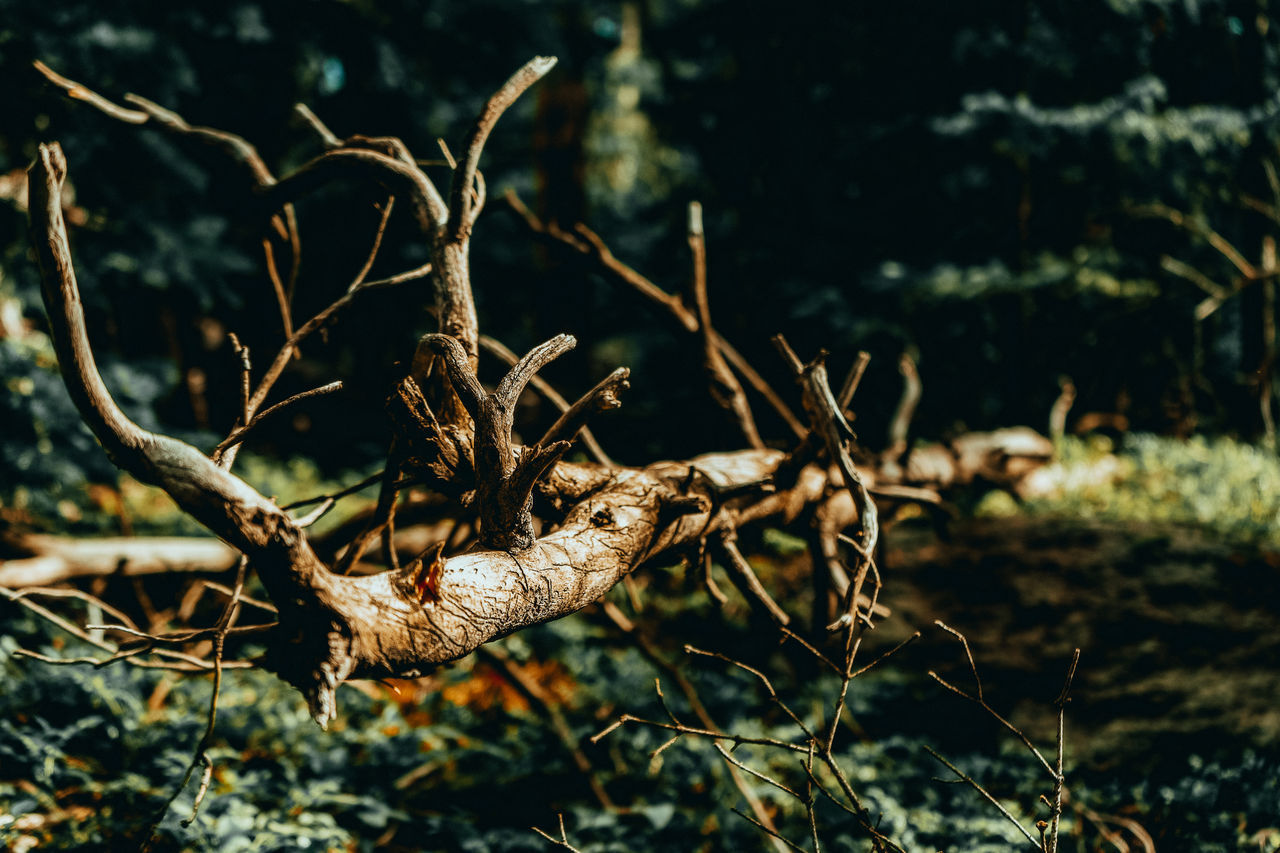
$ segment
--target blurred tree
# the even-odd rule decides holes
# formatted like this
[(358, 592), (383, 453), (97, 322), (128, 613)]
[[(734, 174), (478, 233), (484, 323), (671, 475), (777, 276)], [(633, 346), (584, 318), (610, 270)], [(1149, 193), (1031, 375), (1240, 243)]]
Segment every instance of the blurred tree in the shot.
[[(246, 311), (246, 296), (267, 286), (259, 244), (230, 217), (238, 189), (219, 160), (150, 130), (138, 135), (53, 95), (29, 66), (38, 58), (115, 96), (131, 88), (198, 121), (262, 140), (268, 163), (292, 166), (317, 150), (314, 138), (288, 119), (293, 102), (306, 101), (340, 134), (359, 129), (412, 139), (425, 157), (437, 135), (454, 141), (491, 81), (535, 51), (560, 54), (563, 66), (536, 104), (524, 104), (491, 153), (490, 182), (537, 198), (538, 213), (567, 227), (582, 218), (607, 237), (621, 257), (676, 293), (685, 288), (684, 201), (705, 202), (712, 305), (734, 340), (757, 343), (776, 331), (833, 343), (837, 365), (861, 347), (874, 351), (863, 428), (879, 435), (897, 397), (896, 353), (914, 347), (929, 389), (918, 412), (921, 433), (1044, 420), (1062, 373), (1075, 377), (1081, 411), (1127, 409), (1134, 427), (1259, 432), (1255, 353), (1239, 345), (1264, 311), (1260, 290), (1204, 324), (1201, 366), (1192, 315), (1199, 293), (1158, 266), (1166, 253), (1203, 268), (1213, 251), (1158, 223), (1133, 220), (1125, 205), (1158, 201), (1206, 220), (1244, 245), (1258, 245), (1267, 222), (1237, 203), (1241, 195), (1269, 196), (1260, 162), (1276, 150), (1280, 43), (1265, 3), (1242, 0), (1031, 2), (844, 4), (794, 2), (785, 15), (760, 0), (546, 0), (542, 2), (236, 3), (212, 9), (152, 3), (116, 8), (1, 0), (0, 69), (12, 83), (0, 93), (0, 176), (23, 168), (38, 138), (59, 137), (94, 182), (78, 202), (88, 218), (77, 236), (95, 336), (148, 389), (136, 403), (181, 431), (227, 424), (234, 413), (234, 364), (223, 333), (234, 330), (252, 349), (279, 332), (278, 321)], [(685, 361), (695, 343), (635, 320), (637, 306), (577, 259), (531, 245), (514, 218), (492, 213), (483, 221), (493, 251), (477, 259), (477, 278), (527, 282), (495, 305), (480, 288), (480, 309), (489, 325), (519, 347), (550, 333), (541, 305), (558, 298), (574, 312), (572, 331), (596, 342), (596, 363), (630, 361), (641, 375), (662, 375)], [(373, 377), (404, 354), (422, 320), (413, 298), (389, 295), (312, 353)], [(724, 426), (695, 398), (654, 395), (641, 384), (622, 437), (650, 452), (681, 454), (722, 443)], [(3, 482), (72, 483), (47, 472), (94, 467), (74, 441), (38, 442), (49, 431), (20, 384), (0, 390), (17, 422), (0, 455)], [(300, 276), (300, 297), (322, 305), (358, 260), (375, 221), (334, 225), (333, 211), (351, 197), (338, 193), (303, 217), (311, 260)], [(0, 299), (37, 326), (18, 195), (6, 192)], [(349, 346), (372, 333), (371, 318), (397, 318), (381, 349)], [(423, 259), (411, 241), (390, 240), (389, 266)], [(305, 432), (288, 446), (330, 461), (329, 449)], [(694, 415), (676, 431), (662, 425), (672, 408)], [(372, 449), (382, 436), (354, 435), (351, 447)], [(786, 381), (780, 364), (763, 366), (770, 380)], [(765, 421), (766, 436), (783, 437), (782, 424)], [(290, 425), (264, 435), (268, 449)], [(753, 307), (785, 303), (785, 314)], [(0, 345), (18, 359), (11, 334)]]

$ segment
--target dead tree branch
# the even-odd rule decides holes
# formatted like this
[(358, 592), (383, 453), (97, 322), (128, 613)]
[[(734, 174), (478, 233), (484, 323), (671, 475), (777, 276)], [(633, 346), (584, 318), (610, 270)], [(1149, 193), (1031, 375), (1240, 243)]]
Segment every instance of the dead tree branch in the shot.
[[(678, 296), (670, 294), (631, 267), (617, 259), (602, 239), (584, 224), (575, 225), (573, 232), (565, 231), (557, 225), (544, 223), (525, 205), (514, 192), (509, 190), (505, 197), (508, 204), (524, 221), (532, 232), (549, 240), (594, 258), (604, 270), (651, 301), (661, 306), (689, 333), (698, 333), (701, 327), (697, 314), (689, 309)], [(712, 328), (708, 333), (723, 356), (771, 406), (798, 437), (805, 436), (805, 428), (778, 394), (732, 345)]]
[(5, 545), (27, 556), (0, 561), (0, 588), (44, 587), (77, 578), (119, 575), (128, 576), (174, 572), (223, 572), (235, 564), (236, 552), (224, 543), (212, 538), (180, 537), (75, 539), (37, 534), (5, 538)]
[[(546, 363), (573, 347), (573, 338), (558, 335), (516, 361), (491, 392), (477, 375), (478, 337), (467, 257), (469, 236), (483, 198), (478, 168), (483, 144), (502, 111), (550, 67), (550, 60), (533, 60), (489, 100), (469, 132), (446, 202), (399, 139), (352, 136), (340, 141), (314, 119), (329, 150), (277, 181), (255, 165), (248, 148), (216, 132), (205, 133), (149, 102), (133, 98), (148, 122), (211, 143), (248, 167), (259, 212), (283, 210), (305, 194), (335, 181), (377, 182), (409, 208), (430, 248), (432, 265), (379, 282), (363, 280), (373, 264), (367, 259), (351, 288), (325, 309), (293, 330), (249, 394), (237, 428), (218, 450), (222, 466), (190, 445), (140, 428), (119, 411), (94, 364), (59, 203), (66, 163), (57, 144), (43, 145), (31, 175), (31, 223), (59, 364), (79, 411), (118, 467), (168, 492), (181, 508), (242, 554), (262, 580), (280, 621), (260, 635), (268, 650), (263, 664), (299, 687), (322, 726), (335, 717), (337, 685), (354, 678), (412, 677), (524, 627), (556, 618), (588, 605), (647, 561), (730, 536), (745, 525), (793, 520), (834, 491), (855, 491), (853, 526), (868, 553), (875, 539), (874, 515), (852, 462), (851, 434), (819, 363), (801, 371), (811, 418), (839, 474), (808, 464), (788, 473), (787, 484), (766, 488), (786, 457), (778, 451), (755, 449), (635, 467), (564, 462), (562, 456), (590, 413), (615, 406), (628, 374), (617, 369), (564, 413), (538, 443), (520, 447), (511, 438), (517, 398)], [(238, 443), (277, 408), (263, 408), (271, 388), (305, 337), (320, 328), (361, 292), (429, 275), (438, 332), (423, 337), (410, 370), (387, 402), (396, 442), (381, 480), (386, 504), (371, 519), (388, 544), (387, 571), (347, 577), (319, 557), (305, 530), (312, 517), (297, 520), (228, 470)], [(458, 519), (479, 514), (480, 549), (446, 557), (447, 534), (398, 570), (390, 533), (397, 490), (418, 481), (459, 502)], [(705, 331), (704, 344), (766, 396), (801, 435), (804, 430), (740, 355), (689, 309), (615, 260), (593, 234), (581, 228), (572, 239), (637, 288), (667, 305), (684, 328)], [(539, 537), (530, 510), (535, 485), (561, 512)], [(390, 206), (386, 205), (368, 257), (375, 257)], [(852, 591), (853, 610), (872, 612), (875, 596), (864, 602)], [(859, 568), (851, 587), (872, 575)], [(804, 643), (782, 623), (783, 636)], [(337, 495), (324, 497), (320, 513)]]
[(733, 416), (749, 446), (757, 448), (764, 447), (741, 384), (729, 368), (721, 351), (712, 325), (707, 287), (706, 244), (701, 204), (693, 201), (688, 209), (688, 239), (693, 261), (693, 292), (698, 321), (698, 331), (703, 343), (703, 364), (708, 377), (711, 396), (720, 407)]
[[(423, 597), (423, 565), (362, 577), (337, 576), (317, 557), (300, 523), (190, 445), (140, 429), (120, 412), (101, 381), (90, 351), (60, 208), (60, 190), (66, 164), (57, 145), (47, 145), (32, 172), (32, 232), (39, 250), (47, 305), (61, 367), (80, 412), (119, 467), (167, 491), (183, 509), (250, 558), (280, 613), (280, 626), (271, 632), (266, 664), (300, 687), (321, 724), (334, 718), (336, 685), (351, 677), (409, 676), (466, 654), (487, 640), (573, 611), (594, 600), (648, 558), (745, 518), (760, 520), (785, 510), (788, 500), (812, 502), (826, 478), (806, 478), (789, 494), (737, 498), (712, 510), (712, 485), (721, 490), (766, 479), (783, 456), (773, 451), (745, 451), (620, 471), (554, 462), (564, 448), (559, 442), (535, 450), (510, 447), (510, 404), (540, 366), (570, 346), (568, 337), (554, 339), (522, 360), (489, 396), (469, 372), (460, 344), (440, 336), (428, 338), (428, 348), (446, 358), (454, 384), (486, 425), (477, 470), (487, 472), (485, 536), (510, 550), (482, 550), (441, 561), (429, 579), (433, 597)], [(572, 507), (557, 530), (537, 541), (523, 524), (526, 496), (542, 473)], [(669, 514), (691, 490), (704, 510)], [(690, 477), (693, 465), (707, 478)]]
[[(563, 415), (569, 411), (572, 405), (542, 378), (536, 375), (530, 378), (530, 385), (554, 405)], [(587, 450), (598, 463), (611, 467), (616, 465), (600, 446), (588, 426), (584, 423), (577, 432)], [(519, 362), (519, 357), (502, 343), (488, 336), (481, 335), (479, 341), (481, 348), (491, 353), (501, 360), (509, 367), (513, 367)], [(616, 386), (619, 391), (626, 385), (619, 381)]]

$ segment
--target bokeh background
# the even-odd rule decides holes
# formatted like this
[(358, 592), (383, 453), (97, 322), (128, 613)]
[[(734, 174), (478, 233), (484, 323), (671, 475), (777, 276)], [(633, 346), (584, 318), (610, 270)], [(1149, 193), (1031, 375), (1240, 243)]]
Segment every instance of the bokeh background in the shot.
[[(704, 391), (696, 339), (581, 256), (537, 241), (500, 198), (509, 186), (545, 221), (589, 224), (621, 258), (672, 292), (688, 291), (685, 209), (695, 199), (705, 208), (712, 313), (719, 329), (781, 389), (790, 382), (767, 340), (782, 331), (806, 359), (825, 347), (837, 375), (864, 349), (873, 359), (855, 406), (862, 443), (878, 450), (901, 389), (898, 355), (916, 359), (925, 389), (911, 432), (936, 441), (966, 431), (1027, 424), (1043, 432), (1064, 379), (1077, 389), (1067, 427), (1092, 434), (1065, 447), (1078, 469), (1122, 449), (1126, 482), (1088, 480), (1052, 507), (1055, 517), (1109, 520), (1105, 532), (1051, 533), (1032, 557), (994, 542), (980, 525), (963, 557), (917, 549), (896, 557), (917, 584), (897, 605), (925, 621), (949, 607), (982, 613), (993, 646), (1012, 635), (1058, 654), (1041, 692), (1051, 693), (1072, 631), (1038, 635), (1027, 625), (1116, 604), (1064, 591), (1025, 610), (1032, 589), (975, 603), (945, 585), (990, 589), (988, 573), (1014, 582), (1029, 563), (1082, 571), (1079, 586), (1128, 591), (1136, 611), (1110, 610), (1087, 639), (1115, 652), (1110, 686), (1136, 684), (1135, 659), (1190, 660), (1202, 680), (1228, 649), (1244, 674), (1208, 686), (1208, 712), (1168, 682), (1120, 698), (1097, 719), (1152, 719), (1182, 708), (1192, 724), (1109, 730), (1092, 751), (1094, 805), (1165, 827), (1167, 843), (1277, 844), (1275, 682), (1275, 541), (1279, 486), (1274, 442), (1276, 318), (1274, 242), (1280, 216), (1280, 20), (1268, 0), (897, 0), (877, 3), (741, 0), (387, 0), (108, 4), (0, 0), (0, 523), (68, 533), (192, 530), (160, 504), (133, 497), (75, 414), (55, 370), (26, 239), (22, 174), (41, 140), (63, 143), (74, 189), (73, 245), (96, 353), (125, 409), (141, 423), (210, 447), (236, 418), (239, 364), (226, 337), (232, 331), (264, 359), (281, 332), (242, 183), (217, 154), (67, 100), (31, 67), (36, 59), (114, 99), (135, 91), (199, 124), (233, 131), (254, 142), (279, 174), (322, 150), (292, 107), (305, 102), (338, 134), (399, 135), (420, 158), (438, 158), (437, 137), (457, 148), (484, 98), (530, 56), (553, 53), (560, 64), (501, 120), (482, 162), (491, 197), (473, 237), (473, 274), (482, 330), (519, 350), (564, 331), (582, 343), (547, 374), (566, 391), (585, 389), (620, 363), (633, 368), (624, 408), (595, 427), (610, 454), (629, 464), (739, 446), (740, 440)], [(196, 842), (174, 830), (174, 844), (266, 844), (212, 849), (286, 849), (313, 829), (320, 844), (408, 844), (395, 826), (415, 827), (441, 849), (540, 849), (519, 821), (553, 825), (543, 802), (494, 818), (491, 785), (547, 772), (587, 840), (723, 850), (760, 841), (746, 824), (701, 824), (696, 804), (722, 797), (703, 760), (670, 751), (699, 794), (677, 806), (658, 778), (616, 783), (650, 808), (624, 818), (592, 810), (555, 745), (519, 750), (541, 730), (506, 693), (471, 708), (464, 669), (429, 725), (389, 699), (367, 698), (346, 735), (255, 741), (255, 730), (302, 731), (303, 720), (254, 721), (251, 697), (228, 716), (242, 759), (226, 791)], [(430, 321), (426, 286), (379, 292), (356, 304), (280, 383), (281, 397), (340, 377), (347, 388), (260, 432), (245, 474), (276, 493), (356, 479), (378, 464), (387, 437), (381, 402)], [(334, 300), (361, 265), (377, 222), (374, 190), (340, 185), (302, 203), (299, 317)], [(607, 655), (585, 624), (567, 620), (517, 647), (517, 657), (576, 659), (566, 705), (644, 694), (649, 677)], [(875, 796), (922, 844), (1005, 845), (983, 820), (955, 817), (948, 792), (914, 811), (894, 812), (933, 772), (912, 764)], [(867, 703), (862, 765), (887, 768), (928, 725), (917, 682), (883, 681), (888, 707)], [(162, 735), (110, 709), (143, 687), (112, 673), (106, 701), (87, 680), (27, 687), (56, 706), (59, 692), (91, 707), (141, 755)], [(375, 787), (425, 738), (442, 752), (446, 808), (407, 801), (421, 779), (361, 801), (348, 773)], [(395, 218), (373, 275), (390, 274), (427, 260), (408, 222)], [(1210, 621), (1245, 627), (1201, 643), (1199, 602), (1227, 585), (1232, 596)], [(1156, 775), (1137, 755), (1180, 735), (1199, 739)], [(1025, 685), (1043, 661), (1003, 658), (1009, 685)], [(0, 759), (38, 766), (16, 735), (0, 738)], [(762, 433), (785, 447), (787, 428), (758, 406)], [(496, 773), (466, 732), (506, 756)], [(1195, 545), (1148, 524), (1193, 525)], [(171, 706), (172, 726), (201, 701), (195, 693)], [(1171, 599), (1151, 592), (1175, 573), (1186, 582)], [(1115, 765), (1104, 758), (1136, 730), (1136, 746)], [(718, 682), (726, 708), (740, 705), (742, 686)], [(123, 770), (98, 755), (93, 785)], [(782, 578), (790, 550), (773, 542)], [(314, 827), (298, 817), (327, 802)], [(57, 749), (88, 749), (68, 732)], [(988, 513), (1021, 512), (993, 498)], [(51, 797), (57, 774), (35, 785)]]
[[(1076, 411), (1121, 414), (1135, 430), (1262, 435), (1258, 384), (1267, 373), (1261, 286), (1250, 286), (1201, 323), (1193, 313), (1205, 292), (1161, 267), (1166, 254), (1231, 290), (1240, 273), (1204, 239), (1129, 208), (1159, 202), (1206, 222), (1257, 265), (1277, 202), (1266, 177), (1278, 132), (1277, 41), (1265, 4), (1160, 2), (794, 4), (666, 0), (645, 3), (535, 2), (141, 4), (115, 10), (75, 4), (7, 3), (3, 33), (0, 162), (13, 187), (41, 138), (63, 142), (86, 223), (75, 238), (95, 339), (138, 407), (175, 428), (198, 430), (229, 423), (236, 385), (224, 329), (264, 353), (279, 332), (265, 296), (258, 235), (246, 222), (242, 187), (215, 153), (118, 123), (61, 96), (29, 67), (35, 58), (111, 97), (135, 91), (204, 125), (232, 130), (255, 142), (278, 171), (316, 154), (318, 141), (292, 118), (293, 103), (305, 102), (339, 133), (398, 134), (423, 158), (438, 157), (437, 136), (458, 145), (481, 100), (512, 70), (538, 52), (561, 57), (556, 71), (502, 121), (483, 165), (495, 195), (512, 186), (546, 220), (590, 223), (625, 261), (677, 293), (688, 285), (685, 204), (699, 199), (706, 211), (715, 320), (775, 380), (785, 377), (766, 340), (781, 330), (807, 355), (827, 347), (838, 370), (861, 348), (875, 356), (859, 415), (875, 444), (898, 396), (897, 353), (914, 352), (927, 388), (916, 422), (920, 435), (1044, 422), (1064, 375), (1078, 387)], [(651, 307), (595, 274), (590, 262), (537, 245), (496, 197), (476, 235), (474, 257), (483, 328), (516, 348), (565, 330), (591, 344), (564, 372), (580, 383), (621, 361), (636, 374), (628, 415), (610, 424), (633, 460), (723, 446), (734, 437), (698, 388), (679, 378), (696, 357), (696, 340), (679, 335)], [(57, 382), (13, 383), (27, 363), (6, 333), (4, 480), (68, 484), (62, 463), (103, 476), (73, 418), (50, 418)], [(344, 188), (304, 209), (306, 257), (299, 293), (321, 305), (355, 272), (377, 218), (358, 188)], [(361, 306), (317, 355), (375, 383), (427, 323), (411, 291)], [(40, 324), (34, 271), (25, 259), (24, 217), (12, 196), (3, 209), (5, 314)], [(404, 231), (381, 260), (387, 272), (421, 261), (423, 249)], [(51, 429), (61, 452), (23, 454)], [(304, 436), (326, 465), (333, 461), (320, 436)]]

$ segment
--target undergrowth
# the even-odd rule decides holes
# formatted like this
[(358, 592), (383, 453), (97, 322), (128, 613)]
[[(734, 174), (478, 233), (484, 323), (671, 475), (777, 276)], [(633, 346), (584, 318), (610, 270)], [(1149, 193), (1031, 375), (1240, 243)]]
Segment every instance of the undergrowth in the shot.
[[(358, 684), (340, 691), (340, 716), (329, 733), (316, 728), (297, 692), (262, 671), (227, 671), (211, 756), (216, 763), (210, 793), (193, 824), (184, 826), (194, 791), (186, 790), (160, 826), (156, 850), (231, 851), (358, 850), (548, 850), (532, 825), (558, 835), (557, 815), (563, 813), (569, 840), (581, 851), (766, 849), (766, 837), (732, 810), (751, 813), (710, 744), (686, 738), (652, 759), (668, 733), (627, 725), (592, 747), (586, 740), (623, 713), (665, 720), (654, 684), (660, 679), (671, 710), (688, 719), (691, 711), (669, 677), (590, 613), (583, 613), (525, 631), (501, 642), (513, 661), (548, 690), (618, 809), (603, 808), (541, 707), (533, 707), (501, 671), (473, 656), (414, 683)], [(210, 680), (118, 666), (51, 666), (12, 655), (20, 645), (63, 657), (85, 652), (78, 643), (8, 604), (0, 608), (0, 845), (12, 851), (129, 849), (141, 843), (180, 779), (205, 722)], [(970, 729), (954, 721), (959, 699), (891, 663), (855, 680), (838, 742), (840, 762), (884, 832), (911, 851), (1005, 851), (1026, 843), (971, 788), (951, 782), (923, 748), (931, 745), (991, 790), (1029, 827), (1045, 812), (1034, 803), (1044, 777), (1018, 744), (1004, 741), (990, 720)], [(1131, 435), (1117, 453), (1097, 439), (1067, 439), (1049, 476), (1054, 490), (1014, 508), (988, 497), (979, 510), (1191, 525), (1236, 541), (1275, 545), (1280, 504), (1280, 464), (1265, 451), (1225, 439), (1179, 441)], [(1135, 771), (1122, 760), (1103, 767), (1075, 767), (1068, 739), (1068, 806), (1063, 831), (1063, 850), (1107, 849), (1096, 818), (1139, 821), (1163, 849), (1280, 851), (1280, 752), (1244, 747), (1168, 757), (1158, 772)], [(830, 713), (833, 680), (781, 655), (773, 628), (752, 620), (738, 600), (725, 613), (681, 570), (647, 571), (644, 609), (631, 613), (693, 681), (709, 713), (724, 730), (792, 739), (798, 732), (747, 674), (682, 656), (683, 642), (734, 655), (770, 673), (780, 691), (811, 725)], [(758, 571), (769, 588), (783, 589), (801, 613), (804, 587), (794, 574), (796, 539), (777, 531), (763, 535)], [(759, 780), (748, 780), (787, 837), (809, 847), (803, 806)], [(826, 850), (866, 849), (854, 819), (819, 796), (816, 810)], [(795, 780), (797, 756), (743, 747), (734, 756), (763, 772)], [(906, 711), (938, 721), (934, 733), (902, 726)], [(291, 471), (266, 472), (261, 479), (286, 485)], [(873, 632), (865, 660), (880, 652)], [(1003, 696), (1009, 706), (1028, 697)]]
[(1212, 438), (1197, 436), (1185, 440), (1140, 433), (1125, 435), (1117, 449), (1107, 436), (1066, 437), (1058, 442), (1056, 462), (1037, 475), (1037, 493), (1019, 505), (1007, 493), (991, 492), (979, 505), (978, 514), (990, 515), (1021, 513), (1124, 522), (1191, 525), (1224, 541), (1280, 546), (1280, 455), (1265, 448), (1224, 437)]

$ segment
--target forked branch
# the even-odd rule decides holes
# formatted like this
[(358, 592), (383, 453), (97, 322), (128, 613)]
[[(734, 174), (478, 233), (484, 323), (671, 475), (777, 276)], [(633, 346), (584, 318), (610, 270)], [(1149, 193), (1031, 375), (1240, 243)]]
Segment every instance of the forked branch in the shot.
[[(468, 227), (478, 203), (470, 198), (480, 147), (501, 110), (550, 65), (532, 62), (493, 98), (469, 138), (450, 198), (458, 205), (447, 206), (399, 141), (352, 137), (279, 182), (256, 186), (269, 210), (336, 178), (373, 179), (414, 208), (431, 247), (436, 310), (442, 332), (426, 336), (411, 369), (388, 402), (395, 421), (396, 457), (383, 478), (392, 497), (410, 476), (437, 483), (465, 509), (474, 490), (484, 548), (448, 558), (438, 541), (399, 570), (349, 577), (335, 572), (317, 556), (304, 529), (313, 518), (296, 519), (191, 445), (140, 429), (115, 406), (93, 362), (69, 250), (60, 196), (66, 165), (57, 144), (43, 146), (30, 176), (32, 235), (40, 257), (44, 294), (62, 372), (81, 414), (119, 467), (169, 493), (180, 507), (246, 556), (278, 611), (279, 624), (260, 635), (268, 651), (262, 663), (299, 687), (321, 725), (335, 718), (337, 686), (353, 678), (411, 677), (527, 626), (557, 618), (586, 606), (646, 562), (770, 518), (791, 521), (842, 484), (814, 465), (793, 473), (786, 487), (766, 489), (785, 456), (771, 450), (750, 450), (632, 468), (563, 462), (562, 456), (590, 413), (615, 406), (628, 372), (619, 368), (572, 406), (536, 445), (520, 447), (511, 438), (518, 395), (544, 365), (573, 346), (573, 338), (559, 335), (517, 360), (493, 392), (486, 391), (476, 376), (474, 309), (466, 260), (468, 228), (445, 229), (452, 216)], [(250, 430), (267, 391), (302, 336), (320, 328), (356, 295), (383, 283), (363, 282), (295, 331), (242, 405), (242, 425)], [(534, 486), (556, 506), (558, 526), (535, 539), (529, 501)], [(146, 118), (176, 131), (186, 125), (150, 104)], [(712, 339), (729, 363), (742, 372), (735, 353), (718, 336)], [(425, 269), (387, 280), (388, 284), (422, 275)], [(235, 444), (223, 447), (223, 462), (235, 452)]]
[(539, 369), (577, 344), (572, 336), (560, 335), (534, 348), (514, 365), (492, 393), (486, 393), (474, 373), (460, 342), (446, 335), (430, 334), (420, 343), (442, 358), (454, 387), (475, 424), (475, 462), (477, 494), (481, 524), (480, 541), (484, 546), (505, 551), (524, 551), (533, 545), (532, 490), (538, 478), (568, 450), (571, 442), (554, 438), (516, 453), (512, 445), (513, 415), (519, 396)]

